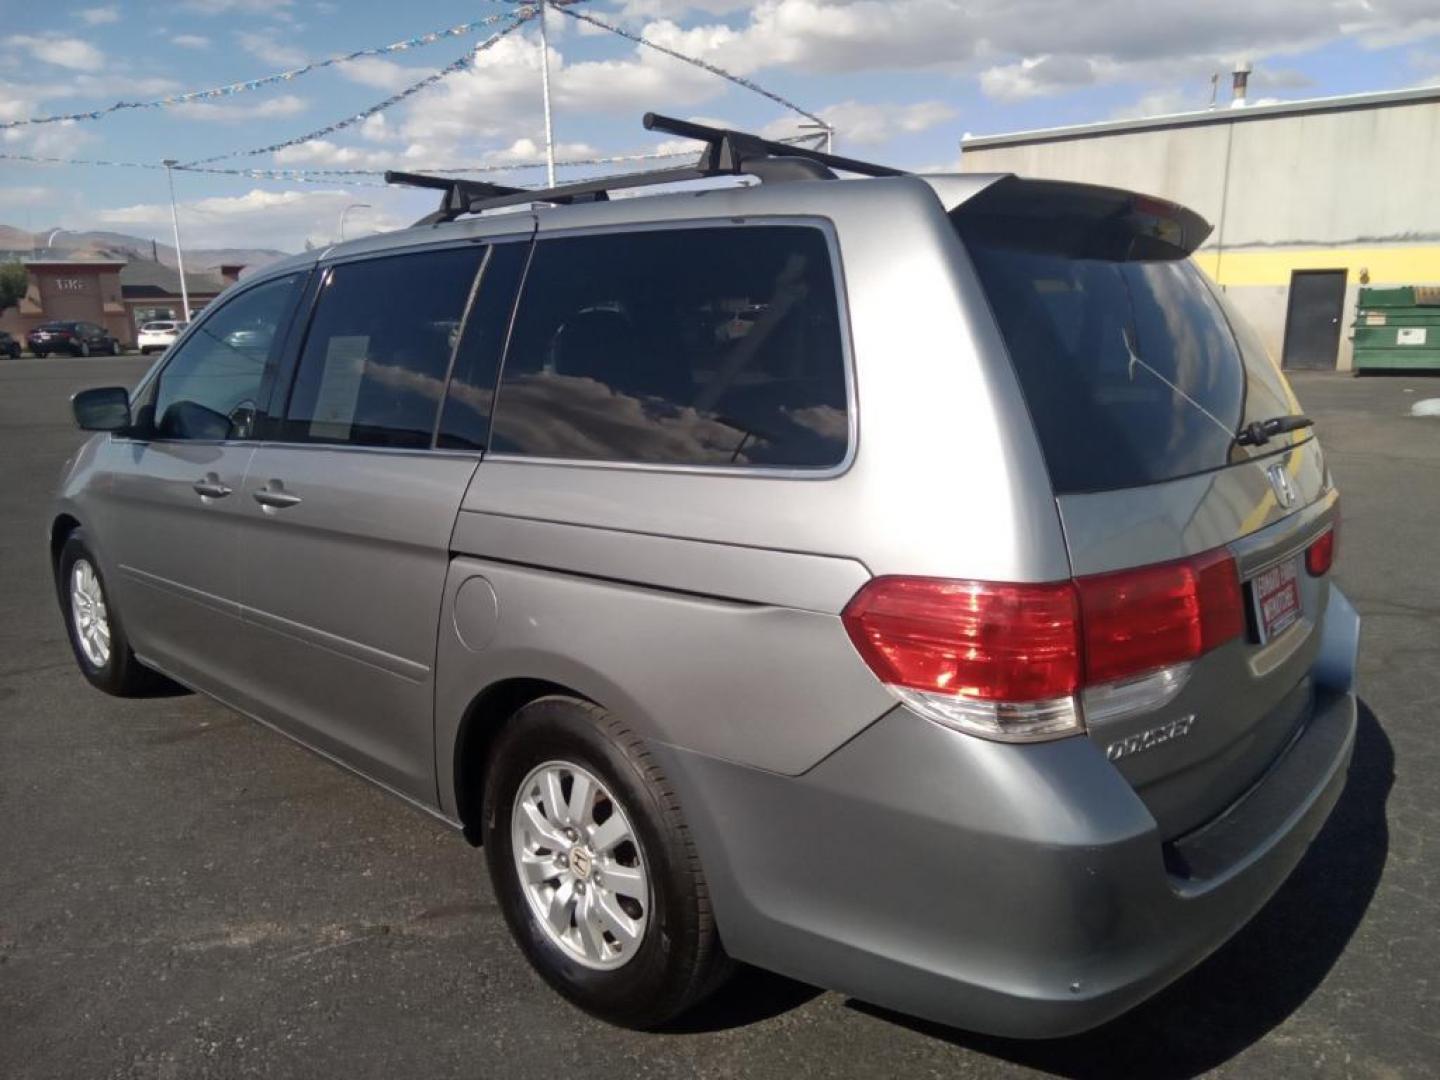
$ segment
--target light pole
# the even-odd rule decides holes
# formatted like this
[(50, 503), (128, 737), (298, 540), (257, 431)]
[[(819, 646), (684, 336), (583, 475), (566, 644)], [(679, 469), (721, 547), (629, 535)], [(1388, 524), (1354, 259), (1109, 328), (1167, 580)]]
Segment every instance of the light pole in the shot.
[(368, 209), (372, 208), (371, 204), (357, 203), (347, 205), (343, 208), (340, 214), (338, 226), (338, 242), (344, 242), (345, 236), (344, 232), (346, 217), (350, 210), (363, 208)]
[(548, 60), (548, 47), (546, 0), (541, 0), (539, 18), (540, 26), (542, 82), (542, 91), (544, 115), (547, 175), (548, 186), (553, 188), (556, 184), (555, 169), (555, 160)]
[(166, 169), (170, 195), (174, 241), (181, 292), (184, 321), (189, 323), (191, 315), (184, 269), (173, 176), (173, 169), (179, 162), (175, 159), (164, 159), (162, 163)]
[(63, 228), (57, 228), (52, 230), (47, 238), (44, 248), (47, 252), (51, 249), (55, 236), (62, 232), (70, 231)]

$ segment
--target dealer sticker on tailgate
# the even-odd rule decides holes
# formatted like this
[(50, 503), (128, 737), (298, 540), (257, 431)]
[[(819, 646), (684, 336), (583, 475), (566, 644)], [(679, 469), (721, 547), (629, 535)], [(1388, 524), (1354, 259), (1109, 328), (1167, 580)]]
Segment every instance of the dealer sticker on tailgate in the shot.
[(1292, 557), (1265, 570), (1252, 580), (1252, 593), (1262, 642), (1268, 642), (1293, 624), (1300, 617), (1301, 605), (1298, 582), (1299, 570), (1299, 557)]

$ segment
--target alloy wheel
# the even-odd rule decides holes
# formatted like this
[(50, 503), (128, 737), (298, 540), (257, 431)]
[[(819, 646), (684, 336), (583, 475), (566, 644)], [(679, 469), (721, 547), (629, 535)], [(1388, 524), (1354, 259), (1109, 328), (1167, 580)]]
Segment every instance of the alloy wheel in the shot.
[(111, 653), (111, 633), (107, 607), (99, 577), (88, 559), (80, 558), (72, 564), (70, 575), (70, 601), (74, 630), (81, 649), (88, 661), (96, 668), (104, 668), (109, 661)]
[(644, 937), (652, 901), (648, 873), (639, 839), (626, 812), (603, 781), (579, 765), (563, 761), (548, 761), (531, 770), (517, 791), (511, 814), (511, 844), (520, 886), (539, 925), (551, 943), (576, 962), (592, 969), (609, 970), (622, 966), (637, 953)]

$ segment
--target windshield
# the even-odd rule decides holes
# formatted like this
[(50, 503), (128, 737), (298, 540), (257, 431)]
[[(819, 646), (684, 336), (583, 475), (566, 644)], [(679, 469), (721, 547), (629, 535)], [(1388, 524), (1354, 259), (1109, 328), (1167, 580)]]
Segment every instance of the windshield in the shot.
[[(1001, 330), (1039, 436), (1057, 494), (1135, 487), (1207, 471), (1286, 448), (1307, 434), (1280, 436), (1261, 448), (1236, 445), (1234, 435), (1244, 424), (1300, 411), (1285, 380), (1239, 315), (1227, 311), (1216, 291), (1183, 252), (1143, 242), (1117, 243), (1109, 221), (1078, 230), (1052, 214), (1027, 220), (984, 215), (956, 219)], [(1093, 240), (1103, 230), (1104, 244)]]

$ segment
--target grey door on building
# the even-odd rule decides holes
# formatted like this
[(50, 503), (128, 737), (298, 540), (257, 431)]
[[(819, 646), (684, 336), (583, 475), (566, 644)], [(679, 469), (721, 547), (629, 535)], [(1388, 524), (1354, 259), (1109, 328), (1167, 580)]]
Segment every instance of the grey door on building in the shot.
[(1332, 370), (1336, 367), (1347, 276), (1345, 270), (1293, 271), (1290, 286), (1283, 351), (1283, 367), (1290, 369), (1313, 369)]

